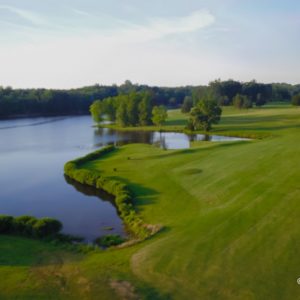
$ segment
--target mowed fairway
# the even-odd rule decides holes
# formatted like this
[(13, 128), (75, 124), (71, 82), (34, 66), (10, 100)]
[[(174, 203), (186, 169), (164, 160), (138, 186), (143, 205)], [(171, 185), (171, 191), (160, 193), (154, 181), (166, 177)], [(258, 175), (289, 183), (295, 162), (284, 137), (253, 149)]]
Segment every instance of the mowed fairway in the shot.
[[(149, 145), (137, 144), (124, 146), (98, 160), (86, 164), (82, 167), (102, 171), (103, 176), (113, 177), (128, 183), (136, 195), (136, 208), (147, 223), (164, 225), (164, 230), (149, 240), (129, 248), (84, 255), (76, 255), (65, 251), (59, 256), (64, 258), (60, 266), (61, 281), (54, 279), (56, 274), (46, 270), (52, 266), (51, 253), (57, 256), (56, 248), (45, 249), (47, 244), (15, 238), (2, 237), (0, 241), (0, 277), (6, 276), (5, 284), (0, 282), (0, 296), (20, 296), (21, 291), (16, 288), (25, 277), (24, 290), (28, 298), (38, 292), (43, 296), (42, 288), (47, 286), (46, 282), (36, 281), (37, 264), (34, 249), (44, 257), (42, 266), (46, 271), (48, 281), (55, 285), (53, 297), (89, 299), (110, 299), (118, 298), (136, 299), (128, 285), (126, 293), (110, 290), (109, 282), (116, 279), (128, 282), (135, 286), (141, 298), (157, 299), (300, 299), (300, 287), (297, 283), (300, 270), (300, 108), (275, 106), (245, 111), (240, 111), (229, 108), (225, 109), (222, 122), (214, 128), (217, 134), (235, 132), (240, 134), (265, 135), (263, 139), (241, 142), (220, 143), (196, 142), (190, 150), (162, 150)], [(14, 253), (6, 257), (4, 243), (23, 249), (31, 248), (27, 257), (24, 251), (21, 262), (13, 264), (22, 252)], [(182, 126), (184, 117), (177, 111), (170, 113), (169, 126)]]
[(116, 177), (130, 183), (137, 196), (138, 207), (145, 220), (150, 223), (160, 223), (166, 226), (166, 231), (132, 256), (131, 265), (135, 274), (171, 296), (180, 299), (300, 299), (300, 286), (295, 282), (300, 275), (300, 120), (300, 110), (293, 108), (270, 108), (250, 111), (244, 113), (236, 112), (225, 117), (223, 122), (217, 129), (235, 130), (246, 130), (272, 133), (273, 136), (258, 141), (231, 143), (199, 143), (189, 150), (177, 151), (165, 151), (144, 145), (131, 145), (123, 147), (108, 157), (92, 163), (88, 167), (103, 171), (103, 175)]

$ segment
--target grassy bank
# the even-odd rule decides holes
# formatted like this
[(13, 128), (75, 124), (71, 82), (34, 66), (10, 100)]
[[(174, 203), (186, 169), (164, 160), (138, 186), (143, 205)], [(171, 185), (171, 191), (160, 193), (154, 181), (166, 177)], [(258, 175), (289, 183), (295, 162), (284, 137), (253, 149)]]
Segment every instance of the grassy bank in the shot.
[[(162, 229), (160, 225), (145, 224), (136, 212), (133, 205), (134, 197), (130, 189), (126, 183), (117, 179), (119, 178), (105, 177), (100, 170), (90, 170), (84, 167), (86, 164), (95, 160), (104, 159), (109, 155), (113, 154), (117, 149), (113, 146), (107, 146), (103, 148), (85, 156), (66, 163), (64, 167), (65, 175), (74, 180), (80, 183), (102, 190), (115, 197), (114, 201), (120, 215), (130, 235), (131, 241), (126, 242), (131, 244), (134, 243), (139, 242), (148, 238)], [(117, 168), (113, 168), (114, 172), (117, 172)], [(126, 158), (130, 160), (130, 157)]]
[[(300, 289), (296, 282), (300, 274), (300, 219), (300, 173), (299, 169), (300, 163), (300, 109), (285, 106), (240, 111), (229, 108), (225, 109), (221, 124), (214, 127), (214, 133), (265, 134), (267, 138), (246, 142), (211, 143), (207, 142), (195, 142), (190, 150), (166, 151), (143, 144), (128, 145), (120, 148), (105, 157), (86, 162), (79, 167), (86, 170), (100, 172), (103, 176), (125, 183), (135, 195), (134, 205), (142, 219), (148, 223), (164, 225), (165, 229), (151, 239), (129, 248), (80, 255), (41, 242), (2, 236), (0, 238), (0, 277), (6, 279), (0, 283), (0, 298), (36, 295), (58, 298), (93, 299), (101, 294), (101, 299), (134, 298), (137, 294), (146, 299), (250, 299), (300, 299)], [(183, 127), (183, 118), (177, 110), (166, 126)], [(53, 258), (58, 256), (62, 258), (58, 264)]]

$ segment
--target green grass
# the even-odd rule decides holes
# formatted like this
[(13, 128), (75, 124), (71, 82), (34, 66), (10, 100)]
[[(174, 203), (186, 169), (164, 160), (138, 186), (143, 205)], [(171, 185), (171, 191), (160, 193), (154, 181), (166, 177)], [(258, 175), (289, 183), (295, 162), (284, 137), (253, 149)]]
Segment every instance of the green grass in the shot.
[[(195, 142), (190, 150), (166, 151), (147, 145), (139, 144), (124, 146), (103, 158), (84, 164), (84, 168), (101, 170), (102, 174), (128, 183), (135, 194), (135, 205), (145, 222), (165, 225), (165, 230), (145, 242), (126, 249), (111, 250), (85, 255), (75, 254), (41, 242), (12, 237), (0, 237), (0, 277), (6, 279), (0, 283), (0, 299), (34, 295), (46, 295), (50, 283), (53, 298), (68, 298), (92, 299), (101, 294), (101, 299), (120, 299), (124, 290), (128, 298), (132, 297), (131, 286), (122, 286), (122, 281), (135, 286), (135, 293), (146, 299), (244, 299), (300, 299), (300, 288), (296, 281), (300, 274), (300, 132), (300, 109), (287, 106), (270, 106), (265, 108), (240, 111), (226, 107), (221, 123), (214, 127), (214, 133), (225, 134), (235, 133), (266, 137), (264, 139), (242, 142), (219, 143)], [(183, 127), (184, 117), (177, 111), (172, 111), (167, 126)], [(62, 257), (60, 267), (60, 280), (55, 279), (55, 272), (51, 271), (57, 263), (52, 257)], [(36, 281), (39, 273), (46, 274), (47, 282)], [(120, 284), (119, 290), (111, 287), (111, 280)]]

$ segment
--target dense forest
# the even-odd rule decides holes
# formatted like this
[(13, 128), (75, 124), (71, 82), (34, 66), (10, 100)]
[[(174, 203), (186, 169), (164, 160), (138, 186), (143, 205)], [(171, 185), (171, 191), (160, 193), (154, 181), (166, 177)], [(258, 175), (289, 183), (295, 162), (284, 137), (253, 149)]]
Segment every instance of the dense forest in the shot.
[(241, 101), (246, 98), (242, 98), (234, 99), (238, 95), (248, 98), (246, 103), (251, 103), (259, 106), (271, 101), (291, 101), (294, 96), (300, 92), (300, 85), (292, 85), (283, 83), (277, 84), (264, 84), (253, 81), (244, 83), (232, 80), (223, 81), (217, 80), (210, 83), (209, 86), (196, 86), (176, 87), (172, 88), (166, 87), (152, 87), (145, 85), (132, 84), (129, 80), (119, 86), (115, 85), (109, 86), (96, 85), (75, 89), (65, 90), (43, 89), (13, 89), (10, 87), (0, 87), (0, 118), (19, 116), (45, 115), (88, 114), (90, 105), (96, 100), (101, 100), (111, 97), (128, 94), (132, 92), (146, 92), (150, 93), (153, 100), (153, 105), (158, 106), (163, 105), (167, 107), (181, 107), (184, 101), (193, 103), (193, 99), (199, 99), (208, 89), (212, 90), (218, 97), (219, 105), (231, 105), (236, 101)]

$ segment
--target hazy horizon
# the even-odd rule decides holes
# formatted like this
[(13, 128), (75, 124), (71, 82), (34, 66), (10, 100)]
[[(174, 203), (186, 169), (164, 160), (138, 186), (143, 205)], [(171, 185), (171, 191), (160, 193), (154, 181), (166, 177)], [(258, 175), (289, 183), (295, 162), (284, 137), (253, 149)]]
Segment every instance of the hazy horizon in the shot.
[(127, 1), (65, 0), (58, 1), (14, 0), (8, 1), (0, 0), (0, 62), (1, 66), (0, 85), (16, 88), (50, 88), (61, 89), (76, 88), (97, 84), (104, 85), (121, 84), (127, 79), (135, 83), (167, 87), (204, 85), (219, 78), (223, 80), (232, 79), (245, 82), (254, 79), (262, 83), (283, 82), (296, 84), (300, 82), (298, 54), (300, 50), (299, 32), (300, 26), (300, 2), (291, 0), (285, 1), (256, 0), (248, 1), (226, 0), (222, 1), (213, 0), (163, 1), (154, 0), (150, 3), (136, 0)]
[[(9, 87), (15, 89), (45, 89), (62, 90), (79, 89), (83, 88), (97, 85), (102, 86), (111, 86), (115, 85), (120, 86), (126, 82), (122, 82), (118, 84), (114, 83), (110, 84), (104, 84), (100, 82), (90, 83), (92, 84), (78, 86), (70, 87), (45, 87), (41, 86), (31, 87), (30, 86), (26, 87), (20, 87), (9, 85), (2, 85), (0, 81), (0, 87), (7, 88)], [(144, 86), (163, 88), (178, 88), (191, 87), (204, 86), (208, 86), (210, 82), (206, 84), (198, 84), (176, 85), (154, 85), (145, 83), (133, 82), (129, 79), (126, 80), (129, 80), (133, 85)], [(285, 82), (268, 82), (258, 81), (254, 79), (247, 81), (241, 81), (237, 79), (232, 78), (229, 78), (225, 79), (221, 79), (221, 81), (225, 81), (229, 80), (238, 81), (242, 83), (253, 81), (253, 80), (258, 83), (269, 84), (285, 84), (296, 85), (300, 85), (300, 82), (293, 83)], [(221, 78), (218, 78), (214, 80), (218, 80)]]

